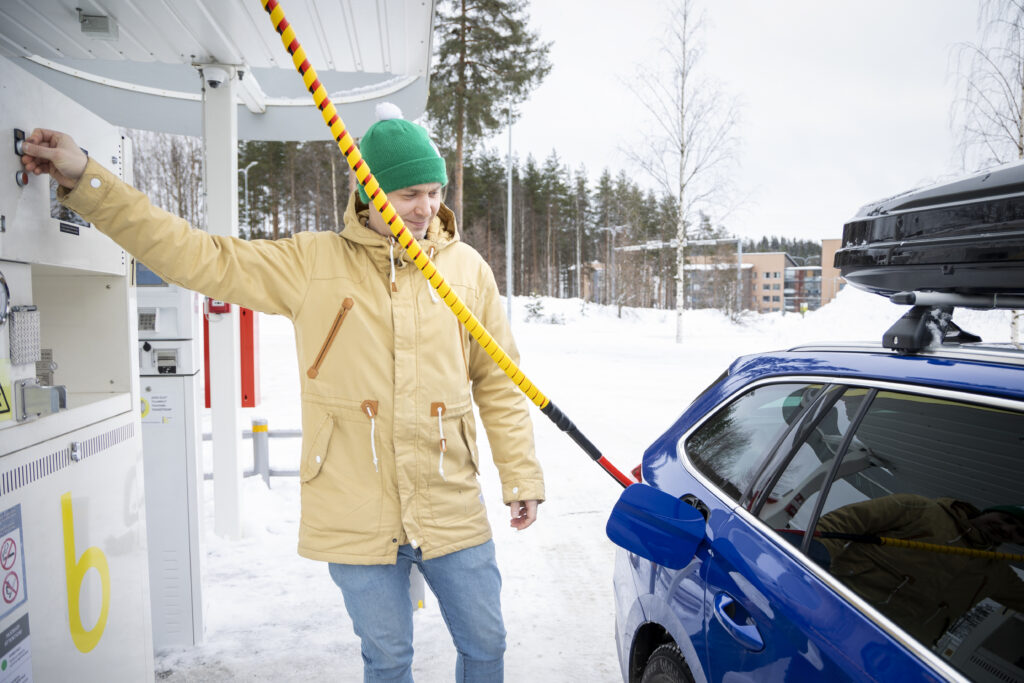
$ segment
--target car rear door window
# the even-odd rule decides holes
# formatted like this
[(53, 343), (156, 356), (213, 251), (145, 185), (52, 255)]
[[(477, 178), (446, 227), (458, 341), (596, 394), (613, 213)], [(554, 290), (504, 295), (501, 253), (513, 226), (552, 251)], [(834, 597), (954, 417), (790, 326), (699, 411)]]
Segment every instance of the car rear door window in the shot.
[(685, 441), (683, 445), (687, 457), (699, 471), (734, 500), (739, 500), (782, 435), (816, 397), (821, 389), (821, 384), (795, 383), (764, 384), (744, 393), (717, 412), (697, 428)]
[[(850, 387), (835, 405), (835, 414), (824, 419), (781, 469), (764, 477), (775, 486), (757, 509), (759, 517), (791, 543), (798, 546), (850, 590), (930, 650), (976, 680), (1024, 680), (1024, 500), (1024, 413), (1001, 405), (988, 405), (924, 394)], [(807, 528), (813, 524), (814, 536), (807, 539)]]

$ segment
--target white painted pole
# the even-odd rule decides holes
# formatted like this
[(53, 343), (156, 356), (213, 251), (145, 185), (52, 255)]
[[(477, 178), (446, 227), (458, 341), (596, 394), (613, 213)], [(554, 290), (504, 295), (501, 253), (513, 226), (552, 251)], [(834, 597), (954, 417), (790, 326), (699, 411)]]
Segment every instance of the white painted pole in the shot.
[[(239, 314), (236, 306), (232, 306), (230, 314), (210, 315), (209, 329), (212, 436), (214, 483), (214, 532), (227, 540), (241, 538), (242, 468), (240, 459), (241, 445), (241, 424), (239, 412), (241, 401), (241, 384), (239, 338)], [(238, 235), (237, 166), (237, 112), (235, 98), (236, 77), (233, 67), (222, 67), (231, 75), (214, 88), (210, 87), (204, 74), (204, 94), (203, 123), (205, 159), (207, 226), (211, 234), (234, 236)]]
[[(252, 227), (250, 215), (250, 202), (248, 184), (248, 173), (251, 167), (258, 164), (258, 161), (251, 161), (245, 168), (240, 170), (244, 178), (244, 187), (243, 191), (244, 203), (244, 209), (247, 231), (251, 232)], [(251, 239), (251, 234), (249, 236)]]
[(513, 217), (512, 192), (513, 165), (512, 148), (512, 123), (511, 102), (509, 102), (508, 111), (508, 126), (509, 130), (508, 137), (507, 180), (507, 217), (506, 240), (506, 298), (507, 316), (511, 327), (512, 321), (513, 275), (513, 228), (512, 221)]

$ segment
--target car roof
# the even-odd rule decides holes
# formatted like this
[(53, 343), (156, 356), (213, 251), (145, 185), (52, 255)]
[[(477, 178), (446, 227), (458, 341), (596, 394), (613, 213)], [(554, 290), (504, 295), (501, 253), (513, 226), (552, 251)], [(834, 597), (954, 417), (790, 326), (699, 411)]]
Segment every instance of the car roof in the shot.
[(1024, 400), (1024, 352), (1007, 345), (969, 345), (947, 344), (912, 354), (902, 354), (883, 348), (880, 344), (867, 342), (852, 342), (843, 344), (831, 343), (802, 345), (786, 350), (745, 356), (736, 360), (730, 368), (730, 386), (743, 385), (764, 377), (778, 377), (790, 375), (818, 375), (856, 379), (884, 380)]

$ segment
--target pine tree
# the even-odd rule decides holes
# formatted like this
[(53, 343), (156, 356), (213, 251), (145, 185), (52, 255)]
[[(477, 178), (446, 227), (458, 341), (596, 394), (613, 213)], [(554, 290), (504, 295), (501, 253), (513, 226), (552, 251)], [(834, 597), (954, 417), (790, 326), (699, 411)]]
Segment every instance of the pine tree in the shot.
[(525, 98), (543, 79), (551, 68), (547, 58), (550, 44), (539, 42), (537, 35), (527, 28), (527, 0), (442, 0), (437, 6), (435, 24), (438, 46), (431, 75), (431, 90), (426, 109), (443, 146), (454, 145), (453, 209), (457, 222), (461, 225), (463, 209), (463, 163), (467, 150), (488, 133), (506, 125), (510, 105)]

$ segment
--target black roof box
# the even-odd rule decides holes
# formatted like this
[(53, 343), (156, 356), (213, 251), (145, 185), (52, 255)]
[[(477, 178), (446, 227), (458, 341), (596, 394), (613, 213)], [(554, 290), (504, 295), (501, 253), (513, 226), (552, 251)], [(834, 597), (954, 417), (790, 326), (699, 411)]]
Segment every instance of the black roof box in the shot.
[(904, 291), (934, 291), (967, 294), (998, 293), (1024, 294), (1024, 163), (1017, 163), (951, 182), (908, 192), (866, 206), (844, 227), (842, 246), (836, 253), (834, 264), (848, 282), (860, 288), (887, 296)]

